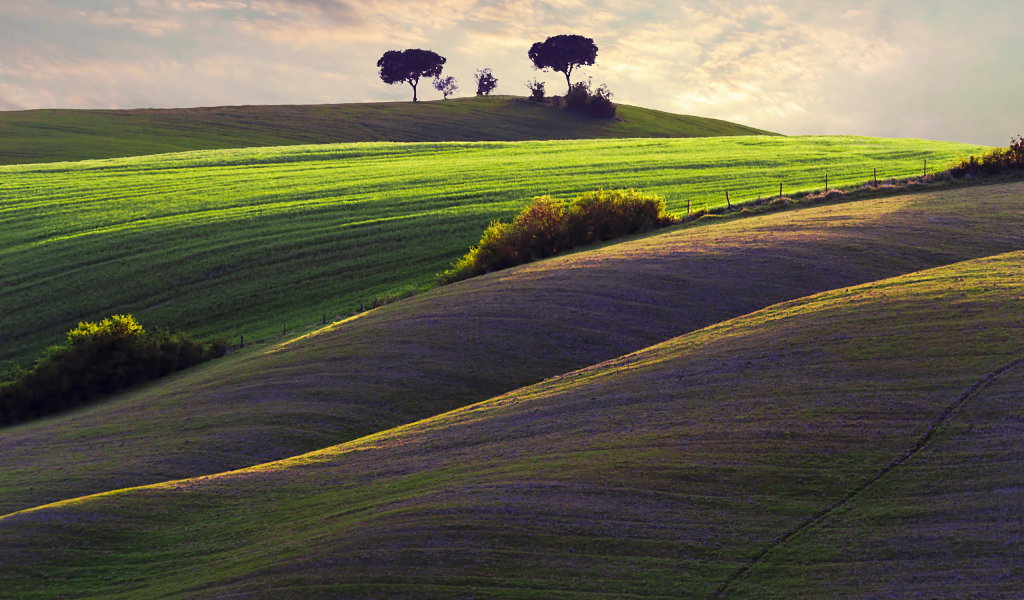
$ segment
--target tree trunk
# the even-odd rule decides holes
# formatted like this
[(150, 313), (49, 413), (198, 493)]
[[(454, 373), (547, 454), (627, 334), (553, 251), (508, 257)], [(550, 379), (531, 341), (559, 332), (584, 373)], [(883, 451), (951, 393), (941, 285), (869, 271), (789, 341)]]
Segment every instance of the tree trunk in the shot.
[(572, 68), (570, 68), (565, 72), (568, 88), (568, 92), (566, 94), (571, 93), (572, 87), (570, 77), (571, 72)]
[(410, 80), (410, 85), (411, 85), (414, 91), (414, 95), (413, 102), (417, 102), (417, 87), (418, 81), (414, 82)]

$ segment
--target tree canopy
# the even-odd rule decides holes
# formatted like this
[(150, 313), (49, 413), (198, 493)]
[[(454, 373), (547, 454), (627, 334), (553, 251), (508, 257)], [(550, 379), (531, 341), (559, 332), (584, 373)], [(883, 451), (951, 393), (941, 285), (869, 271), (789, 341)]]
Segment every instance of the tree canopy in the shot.
[(572, 88), (571, 75), (574, 68), (580, 66), (594, 66), (598, 49), (593, 39), (578, 35), (558, 35), (548, 38), (543, 42), (534, 43), (527, 53), (535, 68), (543, 70), (551, 69), (564, 73), (570, 92)]
[(413, 102), (417, 101), (417, 85), (421, 77), (438, 77), (441, 73), (447, 59), (430, 50), (414, 49), (408, 49), (401, 51), (390, 50), (384, 53), (377, 63), (381, 80), (388, 85), (408, 82), (414, 90)]

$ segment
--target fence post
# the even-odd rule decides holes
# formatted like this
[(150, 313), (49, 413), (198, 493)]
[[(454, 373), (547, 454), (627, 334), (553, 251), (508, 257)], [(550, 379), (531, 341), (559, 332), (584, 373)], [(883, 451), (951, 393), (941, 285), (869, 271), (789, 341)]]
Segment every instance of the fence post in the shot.
[(827, 195), (828, 191), (828, 176), (826, 172), (825, 177), (825, 192)]
[(691, 201), (689, 197), (687, 199), (687, 215), (689, 218), (690, 212)]
[(783, 193), (783, 185), (780, 181), (779, 190), (779, 199), (781, 200)]
[(923, 176), (926, 177), (927, 175), (927, 160), (925, 157), (924, 162), (924, 167)]
[(874, 173), (874, 185), (877, 189), (878, 184), (877, 181), (877, 167), (873, 169)]
[(239, 337), (241, 337), (240, 346), (240, 348), (244, 348), (244, 335), (243, 335)]
[(283, 335), (286, 335), (286, 324), (283, 324)]
[(322, 324), (325, 325), (326, 325), (326, 313), (323, 313), (323, 320)]
[(727, 204), (728, 210), (732, 211), (731, 210), (731, 202), (729, 197), (729, 193), (730, 192), (726, 191)]
[(364, 306), (362, 301), (360, 301), (360, 312), (365, 312)]

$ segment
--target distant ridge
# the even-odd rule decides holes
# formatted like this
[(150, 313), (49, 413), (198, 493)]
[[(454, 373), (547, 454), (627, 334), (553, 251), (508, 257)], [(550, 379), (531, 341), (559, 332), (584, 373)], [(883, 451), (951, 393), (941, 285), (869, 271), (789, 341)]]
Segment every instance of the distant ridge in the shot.
[(423, 102), (397, 102), (315, 105), (237, 106), (173, 109), (96, 110), (56, 109), (0, 112), (0, 164), (21, 164), (126, 157), (179, 151), (366, 141), (424, 142), (459, 141), (503, 141), (651, 137), (671, 138), (777, 134), (721, 120), (668, 113), (634, 106), (620, 105), (617, 119), (601, 120), (550, 106), (539, 106), (513, 96), (494, 96)]

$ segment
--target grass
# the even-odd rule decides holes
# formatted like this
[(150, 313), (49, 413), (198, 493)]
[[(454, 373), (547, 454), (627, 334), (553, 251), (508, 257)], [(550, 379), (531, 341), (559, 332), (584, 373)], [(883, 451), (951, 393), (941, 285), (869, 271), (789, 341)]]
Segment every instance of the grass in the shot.
[[(667, 341), (641, 351), (430, 419), (288, 460), (229, 473), (76, 499), (0, 519), (0, 582), (22, 598), (124, 594), (140, 598), (175, 596), (216, 597), (243, 595), (508, 598), (709, 597), (730, 576), (808, 516), (848, 497), (848, 490), (902, 454), (959, 395), (987, 373), (1021, 356), (1024, 335), (1019, 284), (1024, 252), (1015, 252), (789, 301)], [(995, 527), (980, 535), (990, 552), (967, 576), (984, 583), (986, 595), (1014, 595), (1019, 579), (996, 575), (1020, 564), (1020, 549)], [(975, 459), (983, 438), (974, 437), (961, 450), (943, 453), (941, 474), (958, 483), (986, 480)], [(894, 551), (872, 522), (850, 518), (841, 550), (852, 546), (871, 559)], [(913, 574), (886, 571), (890, 577), (920, 578), (928, 595), (943, 595), (949, 548), (935, 545), (936, 559), (913, 562)], [(787, 570), (756, 583), (803, 596), (851, 594), (861, 590), (816, 583)], [(900, 537), (930, 536), (932, 519), (942, 515), (941, 504), (905, 507)], [(991, 418), (978, 423), (1003, 423), (1016, 406), (1015, 378), (986, 390)], [(973, 504), (956, 507), (965, 524), (993, 518), (998, 502), (975, 495)], [(876, 567), (852, 562), (821, 565), (852, 582)], [(1019, 468), (1001, 471), (1010, 486), (1019, 485)], [(862, 495), (866, 510), (892, 511)], [(999, 432), (984, 447), (998, 452)], [(951, 431), (971, 421), (957, 415)]]
[(446, 101), (365, 103), (330, 105), (248, 106), (178, 109), (104, 110), (37, 110), (0, 112), (0, 164), (38, 163), (136, 156), (180, 151), (370, 141), (422, 142), (427, 141), (508, 141), (566, 139), (665, 137), (694, 137), (773, 134), (763, 130), (714, 119), (680, 115), (625, 105), (619, 107), (620, 119), (600, 120), (554, 108), (539, 107), (515, 97), (458, 98)]
[(670, 211), (724, 205), (726, 190), (736, 202), (777, 193), (781, 181), (785, 192), (821, 188), (826, 171), (832, 186), (862, 183), (876, 167), (883, 178), (915, 174), (925, 158), (935, 170), (960, 153), (979, 152), (979, 147), (940, 142), (836, 136), (787, 138), (754, 136), (726, 138), (398, 144), (375, 143), (195, 152), (113, 160), (0, 167), (0, 364), (30, 360), (82, 320), (98, 320), (116, 313), (133, 313), (144, 326), (183, 329), (196, 336), (264, 339), (338, 315), (345, 316), (380, 293), (424, 288), (477, 240), (490, 219), (509, 219), (535, 195), (546, 194), (565, 199), (593, 189), (637, 188), (666, 197)]
[[(241, 468), (337, 444), (483, 400), (573, 370), (596, 364), (767, 306), (812, 294), (960, 261), (1024, 248), (1024, 183), (900, 196), (769, 214), (750, 219), (691, 224), (665, 233), (603, 246), (457, 283), (390, 305), (286, 343), (253, 347), (82, 410), (0, 431), (0, 514), (91, 493)], [(899, 353), (898, 339), (884, 339), (857, 351)], [(828, 336), (847, 334), (843, 328)]]

